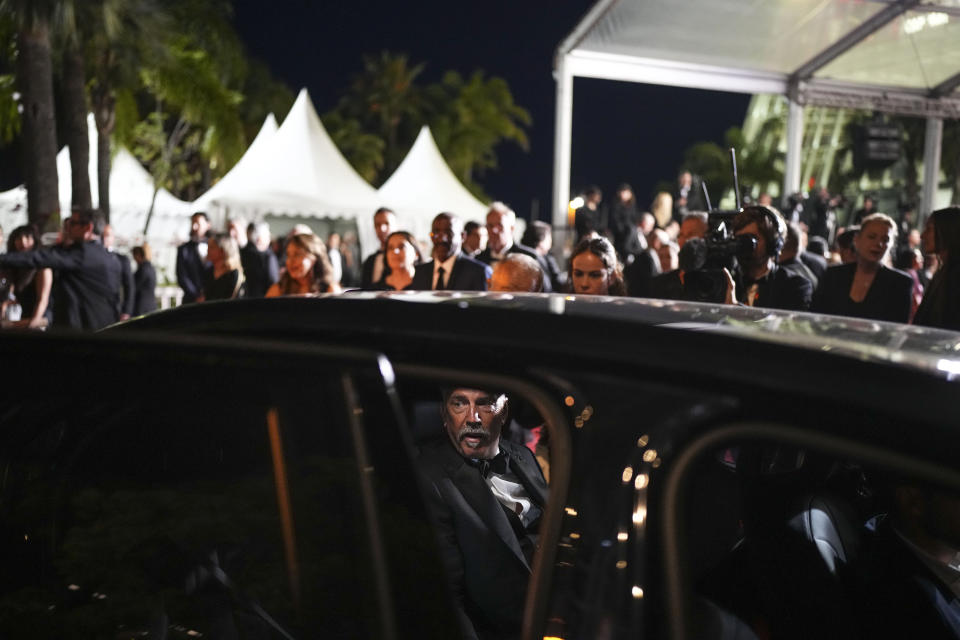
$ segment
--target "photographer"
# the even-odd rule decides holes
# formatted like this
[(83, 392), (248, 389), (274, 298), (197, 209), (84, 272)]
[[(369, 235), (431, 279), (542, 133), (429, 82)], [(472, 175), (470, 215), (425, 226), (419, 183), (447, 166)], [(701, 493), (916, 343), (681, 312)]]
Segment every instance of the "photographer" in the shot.
[(741, 210), (733, 220), (734, 235), (739, 239), (747, 235), (752, 242), (743, 242), (736, 256), (739, 265), (732, 275), (728, 271), (727, 303), (790, 310), (807, 310), (811, 304), (812, 286), (808, 280), (778, 267), (777, 262), (786, 234), (786, 226), (781, 214), (771, 207), (753, 204)]

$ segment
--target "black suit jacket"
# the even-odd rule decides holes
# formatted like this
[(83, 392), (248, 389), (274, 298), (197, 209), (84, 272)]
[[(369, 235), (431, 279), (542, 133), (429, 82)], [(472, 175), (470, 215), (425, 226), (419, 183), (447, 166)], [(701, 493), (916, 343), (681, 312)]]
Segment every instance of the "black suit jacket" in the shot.
[(857, 612), (864, 638), (922, 638), (926, 640), (954, 640), (960, 636), (960, 601), (944, 583), (906, 547), (887, 522), (881, 522), (874, 535), (868, 536), (855, 567)]
[(832, 267), (827, 270), (815, 294), (811, 310), (816, 312), (904, 323), (908, 322), (912, 306), (913, 280), (908, 275), (896, 270), (881, 266), (862, 303), (854, 303), (849, 296), (857, 266), (856, 262)]
[(205, 264), (199, 253), (197, 241), (191, 240), (177, 247), (176, 271), (178, 284), (184, 292), (183, 303), (195, 302), (203, 290), (204, 275), (208, 268)]
[(36, 250), (0, 255), (0, 267), (51, 268), (56, 271), (54, 279), (54, 326), (96, 331), (118, 320), (120, 277), (120, 263), (97, 241), (75, 243), (67, 247), (42, 247)]
[(805, 251), (799, 255), (799, 260), (802, 261), (818, 280), (823, 277), (828, 267), (826, 259), (819, 255)]
[[(360, 286), (364, 289), (372, 289), (375, 283), (374, 279), (374, 271), (375, 265), (378, 260), (385, 260), (384, 252), (382, 250), (368, 256), (363, 262), (361, 269), (361, 279)], [(386, 270), (385, 264), (382, 271)]]
[(127, 256), (114, 252), (110, 252), (118, 262), (120, 269), (120, 300), (119, 313), (129, 315), (133, 315), (133, 311), (135, 294), (135, 284), (131, 268), (130, 260)]
[[(492, 269), (486, 264), (459, 254), (450, 273), (447, 277), (446, 290), (479, 291), (487, 290), (487, 280), (492, 276)], [(409, 289), (414, 290), (432, 290), (434, 262), (432, 260), (416, 266), (414, 276)]]
[[(419, 458), (419, 469), (424, 481), (428, 507), (436, 525), (444, 563), (448, 570), (462, 625), (468, 637), (519, 635), (530, 568), (515, 532), (503, 508), (475, 467), (457, 452), (448, 439), (444, 438), (424, 446)], [(532, 453), (525, 447), (501, 439), (500, 448), (509, 458), (511, 471), (517, 476), (531, 500), (542, 509), (546, 503), (548, 491), (543, 475)]]
[(241, 251), (241, 263), (243, 268), (246, 285), (246, 297), (254, 297), (261, 298), (265, 296), (266, 292), (279, 278), (279, 265), (276, 257), (271, 250), (261, 251), (250, 241)]
[[(525, 255), (536, 261), (543, 274), (543, 292), (548, 293), (553, 291), (549, 266), (544, 258), (537, 253), (534, 249), (525, 245), (518, 243), (514, 243), (506, 252), (506, 254), (517, 253)], [(495, 263), (490, 246), (478, 254), (475, 259), (493, 267)]]
[(135, 295), (132, 315), (137, 316), (145, 314), (155, 310), (157, 308), (156, 295), (156, 274), (153, 266), (150, 262), (146, 261), (139, 264), (134, 276), (135, 286)]

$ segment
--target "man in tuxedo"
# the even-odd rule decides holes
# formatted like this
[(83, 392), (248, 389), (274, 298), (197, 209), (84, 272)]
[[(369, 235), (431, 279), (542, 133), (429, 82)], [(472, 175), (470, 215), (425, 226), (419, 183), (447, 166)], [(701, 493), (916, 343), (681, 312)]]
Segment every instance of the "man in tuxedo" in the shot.
[(58, 272), (54, 280), (54, 327), (88, 330), (97, 330), (117, 321), (119, 308), (120, 268), (118, 261), (106, 251), (94, 232), (94, 211), (87, 209), (75, 209), (65, 221), (66, 234), (63, 244), (53, 247), (41, 247), (37, 250), (3, 254), (0, 258), (0, 267), (31, 268), (52, 268)]
[(448, 572), (460, 622), (466, 638), (497, 638), (518, 636), (521, 627), (524, 601), (532, 559), (538, 543), (537, 531), (548, 493), (547, 485), (541, 470), (530, 450), (500, 437), (508, 414), (508, 397), (499, 391), (468, 388), (443, 389), (441, 413), (445, 436), (423, 447), (419, 460), (428, 506), (436, 526), (443, 559)]
[(433, 246), (433, 260), (417, 265), (410, 289), (416, 290), (452, 290), (483, 291), (487, 289), (487, 283), (492, 274), (491, 268), (483, 263), (463, 255), (461, 250), (463, 223), (455, 214), (443, 212), (437, 215), (433, 220), (430, 235)]
[(190, 240), (178, 247), (176, 263), (176, 271), (178, 284), (184, 292), (183, 303), (193, 303), (202, 295), (204, 274), (209, 267), (205, 264), (206, 254), (206, 238), (210, 230), (210, 224), (207, 215), (203, 212), (195, 212), (191, 218), (191, 227)]
[(132, 316), (135, 297), (135, 288), (130, 259), (126, 256), (116, 252), (114, 248), (115, 238), (112, 226), (108, 224), (103, 227), (101, 234), (102, 246), (117, 260), (120, 270), (120, 286), (119, 297), (120, 301), (119, 320), (127, 320)]
[(469, 221), (464, 226), (462, 250), (465, 255), (474, 258), (479, 254), (486, 249), (488, 241), (488, 235), (486, 227), (480, 223), (475, 221)]
[(551, 292), (552, 288), (549, 280), (546, 276), (549, 267), (543, 258), (532, 248), (515, 242), (514, 237), (516, 222), (516, 213), (501, 202), (493, 202), (486, 216), (486, 226), (488, 234), (487, 248), (476, 256), (476, 259), (492, 267), (507, 255), (513, 253), (519, 253), (527, 256), (536, 261), (544, 275), (544, 292)]
[(901, 480), (892, 482), (891, 505), (889, 516), (867, 524), (874, 531), (865, 540), (854, 569), (856, 581), (855, 599), (864, 637), (916, 638), (954, 640), (960, 638), (960, 496), (916, 482)]
[(265, 296), (266, 292), (279, 278), (279, 265), (276, 256), (270, 249), (271, 238), (269, 224), (265, 222), (255, 223), (251, 222), (246, 229), (248, 243), (240, 250), (241, 262), (246, 282), (246, 298), (261, 298)]
[(396, 217), (393, 211), (385, 207), (380, 207), (374, 214), (373, 218), (375, 230), (379, 243), (379, 247), (377, 252), (367, 257), (362, 264), (361, 271), (361, 288), (369, 289), (382, 278), (385, 264), (385, 245), (387, 237), (396, 229)]

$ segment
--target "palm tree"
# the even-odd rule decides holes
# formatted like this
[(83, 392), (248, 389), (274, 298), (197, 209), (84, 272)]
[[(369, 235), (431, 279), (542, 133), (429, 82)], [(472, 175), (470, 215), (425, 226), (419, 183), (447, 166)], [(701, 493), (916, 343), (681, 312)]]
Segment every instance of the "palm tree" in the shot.
[(85, 35), (81, 27), (92, 23), (96, 18), (95, 8), (98, 3), (89, 0), (78, 3), (74, 0), (65, 0), (60, 3), (57, 30), (62, 50), (61, 89), (63, 96), (61, 113), (63, 114), (62, 129), (70, 154), (72, 188), (71, 205), (83, 208), (92, 208), (92, 198), (89, 174), (89, 140), (87, 120), (89, 109), (86, 90), (86, 75), (83, 42)]
[(58, 227), (59, 205), (58, 182), (56, 163), (57, 145), (50, 34), (51, 22), (55, 7), (55, 0), (0, 0), (0, 12), (12, 16), (17, 26), (17, 43), (18, 47), (17, 76), (21, 95), (24, 160), (28, 198), (28, 220), (43, 230)]

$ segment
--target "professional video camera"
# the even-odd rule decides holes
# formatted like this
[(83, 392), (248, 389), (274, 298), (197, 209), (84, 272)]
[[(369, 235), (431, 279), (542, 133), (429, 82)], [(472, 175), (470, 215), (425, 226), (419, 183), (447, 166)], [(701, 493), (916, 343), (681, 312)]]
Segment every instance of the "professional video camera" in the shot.
[(708, 210), (708, 229), (704, 238), (687, 240), (679, 254), (679, 267), (684, 273), (684, 296), (686, 300), (705, 302), (725, 302), (728, 282), (724, 269), (732, 271), (736, 265), (736, 256), (750, 256), (756, 248), (757, 238), (751, 235), (734, 236), (733, 231), (733, 220), (740, 210), (740, 197), (734, 149), (730, 149), (733, 171), (736, 211), (712, 210), (706, 184), (702, 183)]

